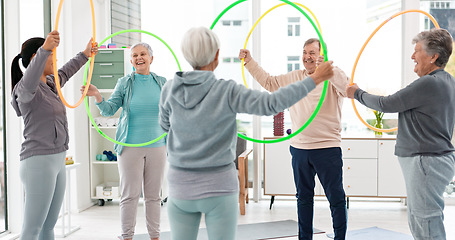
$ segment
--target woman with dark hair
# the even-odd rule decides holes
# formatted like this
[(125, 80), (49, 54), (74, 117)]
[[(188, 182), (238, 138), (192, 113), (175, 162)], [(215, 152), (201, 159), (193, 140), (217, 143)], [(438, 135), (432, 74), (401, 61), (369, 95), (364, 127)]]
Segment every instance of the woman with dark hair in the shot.
[(380, 96), (372, 95), (362, 90), (355, 84), (347, 88), (348, 98), (354, 98), (364, 105), (375, 110), (391, 113), (398, 112), (398, 131), (395, 149), (395, 154), (400, 162), (406, 185), (407, 195), (408, 217), (409, 224), (413, 237), (417, 240), (431, 239), (436, 240), (445, 240), (446, 236), (443, 221), (444, 199), (442, 194), (454, 175), (455, 157), (455, 149), (451, 142), (455, 121), (455, 78), (444, 70), (452, 51), (452, 37), (446, 29), (433, 29), (419, 33), (413, 40), (415, 51), (411, 58), (416, 62), (414, 70), (419, 78), (401, 90), (389, 96)]
[[(26, 240), (45, 239), (54, 239), (54, 227), (58, 218), (64, 195), (66, 183), (65, 154), (68, 149), (68, 132), (66, 110), (57, 93), (53, 72), (52, 49), (59, 45), (60, 38), (58, 31), (53, 31), (45, 38), (31, 38), (23, 43), (21, 53), (14, 58), (11, 68), (12, 76), (12, 104), (18, 116), (22, 116), (24, 121), (24, 129), (23, 133), (24, 139), (20, 155), (20, 175), (25, 191), (25, 201), (24, 220), (20, 239)], [(92, 52), (97, 53), (98, 49), (96, 42), (92, 47), (92, 40), (90, 40), (84, 51), (79, 53), (62, 67), (58, 72), (62, 87), (87, 61)], [(20, 59), (26, 70), (23, 74), (18, 63)]]

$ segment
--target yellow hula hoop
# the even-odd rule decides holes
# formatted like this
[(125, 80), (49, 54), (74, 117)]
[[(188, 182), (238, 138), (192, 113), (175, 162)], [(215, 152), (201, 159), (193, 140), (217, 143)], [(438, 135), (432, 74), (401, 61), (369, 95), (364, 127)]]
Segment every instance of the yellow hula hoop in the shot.
[[(252, 27), (247, 37), (244, 45), (244, 49), (246, 49), (249, 38), (251, 35), (256, 26), (257, 26), (262, 19), (264, 17), (270, 12), (275, 9), (281, 6), (286, 5), (290, 5), (287, 3), (281, 3), (271, 8), (264, 13), (260, 16)], [(316, 17), (312, 11), (304, 5), (296, 2), (292, 2), (295, 4), (305, 9), (311, 14), (315, 21), (322, 36), (322, 31), (319, 23)], [(242, 59), (241, 62), (241, 66), (243, 81), (246, 87), (248, 88), (248, 86), (246, 82), (244, 68), (244, 59)], [(323, 48), (321, 46), (320, 52), (322, 56), (323, 54)]]
[[(51, 51), (53, 51), (53, 69), (55, 82), (58, 94), (64, 105), (65, 105), (70, 108), (75, 108), (80, 105), (83, 101), (88, 91), (88, 87), (86, 87), (80, 99), (75, 105), (71, 105), (67, 103), (67, 102), (63, 96), (60, 83), (56, 61), (57, 61), (56, 57), (57, 53), (56, 52), (56, 48), (55, 48)], [(95, 25), (95, 15), (93, 3), (93, 0), (90, 0), (92, 19), (92, 30), (93, 28), (92, 46), (93, 46), (95, 42), (95, 32), (96, 34)], [(91, 80), (93, 72), (93, 68), (94, 64), (95, 55), (92, 51), (90, 59), (89, 57), (90, 63), (90, 69), (88, 78), (86, 86), (90, 85)], [(60, 0), (56, 17), (55, 28), (55, 30), (58, 30), (59, 20), (62, 7), (64, 0)]]
[[(353, 85), (354, 76), (356, 67), (360, 57), (364, 50), (366, 46), (379, 29), (388, 22), (392, 19), (403, 14), (413, 12), (421, 13), (425, 15), (430, 18), (431, 22), (432, 21), (436, 28), (440, 28), (439, 25), (433, 16), (426, 12), (418, 9), (409, 9), (411, 10), (407, 10), (401, 11), (393, 15), (378, 26), (369, 37), (362, 47), (358, 55), (356, 60), (351, 74), (350, 85)], [(372, 126), (365, 121), (360, 115), (356, 107), (354, 99), (350, 99), (353, 107), (356, 114), (359, 119), (365, 126), (374, 131), (381, 132), (393, 132), (398, 130), (398, 127), (393, 128), (389, 129), (380, 129)]]

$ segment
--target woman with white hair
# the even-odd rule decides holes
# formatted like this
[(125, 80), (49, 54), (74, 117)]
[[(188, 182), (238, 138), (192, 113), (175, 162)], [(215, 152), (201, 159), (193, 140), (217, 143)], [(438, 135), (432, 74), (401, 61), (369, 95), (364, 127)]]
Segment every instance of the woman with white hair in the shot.
[(167, 150), (170, 168), (168, 174), (169, 189), (168, 208), (172, 240), (189, 240), (196, 239), (202, 214), (204, 214), (209, 239), (235, 239), (238, 211), (238, 200), (239, 188), (237, 171), (233, 162), (237, 136), (236, 117), (237, 113), (246, 113), (258, 115), (273, 115), (291, 106), (310, 92), (315, 86), (333, 75), (331, 62), (321, 64), (316, 72), (306, 79), (272, 93), (250, 90), (232, 80), (217, 79), (213, 72), (218, 65), (219, 53), (219, 41), (215, 33), (204, 27), (190, 29), (184, 36), (181, 47), (185, 58), (195, 71), (176, 72), (174, 79), (167, 82), (163, 88), (160, 103), (160, 125), (168, 134)]
[[(122, 110), (116, 134), (116, 141), (135, 144), (147, 142), (158, 137), (164, 133), (158, 123), (159, 101), (162, 87), (167, 79), (149, 71), (153, 58), (153, 52), (149, 44), (141, 42), (131, 46), (131, 62), (136, 71), (119, 79), (112, 94), (106, 102), (95, 86), (91, 84), (86, 96), (95, 96), (96, 104), (103, 116), (113, 116), (121, 106)], [(151, 240), (158, 240), (160, 235), (160, 217), (161, 199), (160, 194), (166, 160), (166, 153), (165, 140), (164, 138), (152, 144), (141, 147), (125, 147), (115, 143), (115, 149), (119, 156), (118, 161), (121, 197), (120, 202), (120, 212), (122, 233), (120, 239), (133, 239), (136, 219), (138, 201), (141, 195), (142, 186), (144, 200), (147, 230)], [(85, 91), (83, 85), (81, 92)]]
[(347, 88), (348, 98), (354, 98), (367, 107), (384, 112), (398, 112), (398, 131), (395, 149), (395, 154), (400, 162), (406, 185), (407, 195), (408, 217), (409, 224), (413, 237), (417, 240), (431, 239), (436, 240), (445, 240), (446, 236), (443, 221), (444, 200), (443, 195), (444, 190), (454, 176), (455, 156), (455, 149), (451, 142), (455, 121), (455, 78), (444, 70), (452, 52), (453, 39), (448, 31), (444, 29), (434, 29), (420, 33), (412, 40), (416, 50), (411, 57), (416, 64), (414, 70), (419, 78), (401, 90), (389, 96), (378, 96), (367, 93), (361, 89), (355, 84)]

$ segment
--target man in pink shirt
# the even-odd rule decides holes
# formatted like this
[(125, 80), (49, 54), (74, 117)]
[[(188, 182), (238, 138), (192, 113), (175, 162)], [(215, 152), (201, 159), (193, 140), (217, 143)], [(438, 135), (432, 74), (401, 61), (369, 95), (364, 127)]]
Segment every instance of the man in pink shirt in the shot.
[[(306, 239), (312, 239), (313, 233), (313, 218), (315, 175), (317, 174), (323, 187), (331, 208), (335, 240), (345, 240), (347, 225), (347, 215), (345, 193), (343, 187), (342, 176), (341, 127), (341, 112), (343, 100), (346, 95), (346, 88), (350, 80), (341, 69), (334, 67), (334, 77), (329, 79), (327, 94), (320, 110), (309, 126), (296, 136), (291, 139), (290, 151), (292, 156), (292, 164), (296, 189), (299, 232), (299, 240)], [(252, 58), (249, 51), (245, 49), (240, 49), (239, 58), (244, 60), (246, 68), (258, 83), (268, 91), (273, 92), (294, 82), (303, 80), (315, 71), (319, 63), (323, 62), (324, 58), (320, 54), (320, 41), (315, 38), (310, 38), (304, 43), (302, 60), (305, 70), (295, 70), (282, 75), (272, 76), (259, 66), (257, 62)], [(295, 131), (302, 127), (316, 108), (323, 89), (323, 84), (320, 84), (304, 98), (290, 108), (290, 113), (292, 124), (292, 130)]]

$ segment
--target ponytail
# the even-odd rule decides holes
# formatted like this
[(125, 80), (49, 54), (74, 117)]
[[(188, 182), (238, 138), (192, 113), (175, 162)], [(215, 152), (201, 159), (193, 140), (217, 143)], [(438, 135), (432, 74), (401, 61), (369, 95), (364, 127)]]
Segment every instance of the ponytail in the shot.
[(37, 37), (35, 38), (31, 38), (24, 42), (22, 45), (21, 53), (19, 54), (13, 59), (11, 67), (12, 86), (12, 90), (13, 90), (16, 84), (20, 81), (23, 76), (22, 70), (21, 69), (19, 65), (19, 59), (22, 58), (22, 65), (26, 68), (27, 68), (34, 54), (36, 54), (37, 50), (43, 45), (45, 40), (44, 38)]
[(19, 60), (21, 57), (21, 55), (19, 53), (13, 60), (11, 67), (12, 86), (12, 90), (13, 90), (15, 85), (19, 82), (23, 75), (23, 74), (20, 68), (19, 64)]

